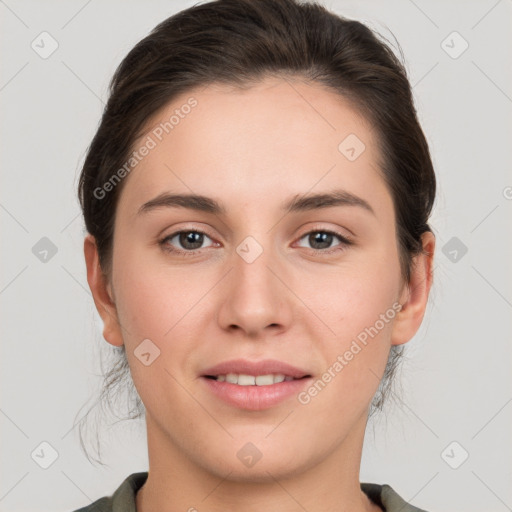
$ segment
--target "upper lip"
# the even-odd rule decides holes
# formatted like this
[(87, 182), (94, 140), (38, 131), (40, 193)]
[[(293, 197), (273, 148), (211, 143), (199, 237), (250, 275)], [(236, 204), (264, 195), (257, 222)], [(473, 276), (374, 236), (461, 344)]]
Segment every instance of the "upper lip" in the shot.
[(297, 379), (310, 375), (307, 371), (293, 366), (287, 363), (281, 361), (269, 359), (257, 361), (253, 361), (242, 359), (236, 359), (222, 362), (205, 370), (201, 376), (212, 376), (225, 375), (229, 373), (251, 375), (256, 376), (272, 374), (283, 374)]

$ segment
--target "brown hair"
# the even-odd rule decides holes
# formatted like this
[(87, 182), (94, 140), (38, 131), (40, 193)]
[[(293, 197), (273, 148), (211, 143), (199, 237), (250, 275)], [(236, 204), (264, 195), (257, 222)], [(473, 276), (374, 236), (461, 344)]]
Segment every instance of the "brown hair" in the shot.
[[(382, 37), (360, 22), (336, 15), (317, 3), (294, 0), (217, 0), (191, 6), (160, 23), (128, 53), (115, 72), (110, 84), (108, 101), (98, 129), (88, 149), (79, 181), (78, 193), (87, 231), (95, 237), (102, 269), (107, 279), (111, 277), (113, 229), (117, 203), (126, 178), (101, 197), (96, 193), (128, 159), (134, 144), (152, 117), (177, 96), (196, 87), (216, 83), (247, 87), (268, 76), (293, 77), (326, 86), (347, 100), (367, 120), (377, 133), (380, 155), (379, 169), (390, 191), (394, 203), (399, 253), (403, 279), (409, 282), (412, 257), (422, 251), (421, 234), (430, 230), (428, 221), (435, 197), (436, 181), (427, 141), (418, 121), (406, 70)], [(117, 388), (131, 382), (123, 346), (113, 348), (117, 361), (104, 377), (104, 386), (100, 400), (109, 400)], [(403, 353), (403, 346), (392, 346), (384, 376), (372, 403), (370, 415), (381, 409), (390, 389), (393, 374)], [(133, 418), (141, 416), (145, 408), (137, 395)]]

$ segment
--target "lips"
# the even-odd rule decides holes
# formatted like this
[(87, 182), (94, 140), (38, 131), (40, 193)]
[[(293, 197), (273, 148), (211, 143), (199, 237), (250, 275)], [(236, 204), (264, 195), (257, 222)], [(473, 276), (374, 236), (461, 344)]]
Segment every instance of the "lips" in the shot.
[[(296, 367), (282, 361), (268, 359), (259, 361), (253, 361), (242, 359), (237, 359), (223, 362), (204, 370), (201, 374), (201, 384), (210, 397), (215, 397), (235, 408), (250, 411), (261, 411), (269, 409), (291, 399), (303, 390), (312, 380), (312, 375), (307, 369)], [(268, 378), (274, 376), (274, 383), (269, 383)], [(253, 377), (260, 382), (252, 384)], [(243, 382), (238, 382), (240, 378)]]
[(293, 366), (282, 361), (269, 359), (258, 361), (253, 361), (242, 359), (236, 359), (222, 362), (203, 371), (201, 377), (216, 377), (220, 375), (235, 374), (239, 374), (250, 375), (255, 377), (272, 374), (282, 374), (286, 377), (291, 377), (295, 379), (301, 379), (304, 377), (310, 377), (311, 375), (307, 370)]

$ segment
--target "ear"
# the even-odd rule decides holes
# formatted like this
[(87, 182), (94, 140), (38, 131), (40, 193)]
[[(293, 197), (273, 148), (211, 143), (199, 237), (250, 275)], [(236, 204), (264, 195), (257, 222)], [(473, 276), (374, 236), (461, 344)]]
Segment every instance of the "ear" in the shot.
[(100, 266), (96, 242), (93, 236), (89, 234), (84, 238), (84, 253), (87, 270), (87, 280), (92, 293), (96, 308), (102, 319), (104, 324), (103, 335), (106, 341), (116, 346), (120, 346), (124, 343), (122, 338), (120, 325), (118, 319), (117, 311), (113, 297), (111, 284), (107, 282), (107, 280)]
[(432, 273), (435, 244), (435, 236), (430, 232), (425, 232), (422, 236), (422, 244), (424, 253), (414, 256), (411, 268), (411, 276), (409, 282), (405, 284), (399, 300), (403, 307), (396, 316), (393, 324), (393, 328), (391, 336), (391, 345), (399, 345), (408, 342), (415, 334), (418, 330), (422, 322), (427, 305), (428, 299), (433, 277)]

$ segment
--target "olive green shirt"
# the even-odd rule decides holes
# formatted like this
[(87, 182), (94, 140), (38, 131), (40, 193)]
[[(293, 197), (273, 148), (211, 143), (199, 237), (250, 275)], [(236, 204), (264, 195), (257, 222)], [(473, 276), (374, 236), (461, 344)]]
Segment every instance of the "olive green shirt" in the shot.
[[(145, 482), (149, 472), (138, 472), (128, 476), (111, 496), (102, 497), (89, 505), (74, 511), (75, 512), (136, 512), (136, 508), (135, 495)], [(426, 512), (425, 510), (413, 506), (405, 501), (387, 484), (382, 485), (371, 483), (360, 483), (361, 489), (372, 501), (378, 505), (386, 512)]]

